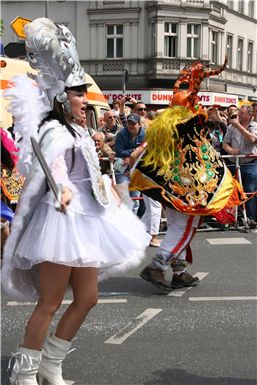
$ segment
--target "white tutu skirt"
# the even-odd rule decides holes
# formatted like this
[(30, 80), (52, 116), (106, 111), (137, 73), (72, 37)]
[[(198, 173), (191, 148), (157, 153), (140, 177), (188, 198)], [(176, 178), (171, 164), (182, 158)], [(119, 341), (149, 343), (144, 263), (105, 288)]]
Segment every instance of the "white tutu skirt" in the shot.
[(32, 218), (16, 250), (12, 262), (13, 268), (24, 270), (28, 270), (40, 263), (46, 261), (73, 267), (94, 267), (99, 268), (99, 279), (103, 279), (120, 271), (124, 271), (139, 264), (143, 258), (145, 249), (149, 242), (149, 236), (146, 232), (143, 224), (127, 207), (122, 205), (114, 210), (112, 209), (103, 210), (95, 215), (84, 215), (70, 211), (66, 214), (61, 213), (56, 211), (53, 205), (41, 202), (36, 209)]

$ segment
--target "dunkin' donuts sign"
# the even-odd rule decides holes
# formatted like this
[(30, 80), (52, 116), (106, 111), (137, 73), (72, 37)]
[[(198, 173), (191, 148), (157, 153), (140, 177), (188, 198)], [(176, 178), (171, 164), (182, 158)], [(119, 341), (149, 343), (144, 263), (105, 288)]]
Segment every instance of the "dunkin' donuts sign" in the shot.
[[(168, 105), (173, 94), (173, 92), (168, 90), (127, 90), (125, 95), (133, 98), (146, 104)], [(220, 93), (206, 92), (199, 92), (198, 95), (199, 99), (199, 103), (206, 106), (215, 105), (219, 105), (222, 107), (226, 107), (232, 104), (237, 105), (238, 101), (238, 95), (233, 95)], [(112, 104), (116, 100), (120, 100), (123, 96), (122, 91), (116, 90), (106, 90), (102, 92), (105, 97), (108, 104)]]

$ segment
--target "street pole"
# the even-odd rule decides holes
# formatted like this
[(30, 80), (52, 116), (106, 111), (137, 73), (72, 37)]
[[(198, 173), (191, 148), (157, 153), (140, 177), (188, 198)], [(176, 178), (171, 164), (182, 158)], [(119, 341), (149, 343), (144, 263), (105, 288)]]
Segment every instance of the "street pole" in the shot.
[(45, 17), (48, 18), (49, 10), (49, 0), (46, 0), (45, 3)]

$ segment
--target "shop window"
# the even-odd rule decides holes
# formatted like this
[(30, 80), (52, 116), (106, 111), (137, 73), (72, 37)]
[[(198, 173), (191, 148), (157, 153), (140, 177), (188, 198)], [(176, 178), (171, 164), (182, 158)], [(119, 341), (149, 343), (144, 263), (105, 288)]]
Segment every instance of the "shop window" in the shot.
[(106, 33), (107, 53), (107, 58), (112, 58), (114, 59), (123, 57), (123, 25), (107, 25), (106, 28)]

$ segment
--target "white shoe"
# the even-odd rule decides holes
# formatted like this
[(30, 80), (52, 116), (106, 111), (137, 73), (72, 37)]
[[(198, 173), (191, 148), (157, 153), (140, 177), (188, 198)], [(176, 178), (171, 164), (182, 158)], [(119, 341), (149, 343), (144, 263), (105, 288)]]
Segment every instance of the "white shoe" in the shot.
[(45, 380), (48, 385), (68, 385), (64, 381), (62, 375), (62, 363), (71, 347), (71, 342), (69, 341), (63, 340), (53, 335), (48, 336), (42, 350), (42, 358), (38, 372), (38, 385), (45, 385)]
[(41, 357), (41, 351), (34, 350), (22, 347), (20, 347), (16, 353), (13, 353), (10, 359), (8, 369), (11, 365), (12, 359), (15, 359), (10, 378), (10, 383), (14, 385), (38, 385), (36, 377), (40, 363)]

